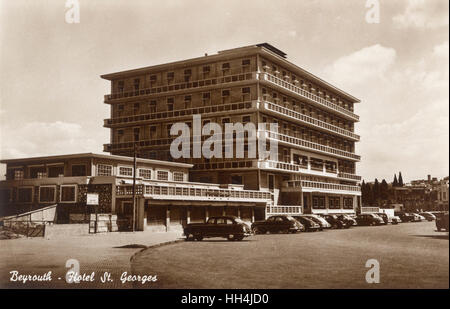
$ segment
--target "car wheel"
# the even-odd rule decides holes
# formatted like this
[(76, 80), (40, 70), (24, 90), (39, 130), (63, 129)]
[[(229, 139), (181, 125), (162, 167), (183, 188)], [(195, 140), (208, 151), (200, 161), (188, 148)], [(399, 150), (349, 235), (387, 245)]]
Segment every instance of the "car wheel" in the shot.
[(244, 237), (240, 236), (235, 238), (237, 242), (238, 241), (242, 241)]
[(184, 240), (189, 241), (193, 241), (194, 239), (194, 235), (192, 234), (186, 234), (186, 239)]
[(197, 241), (202, 241), (203, 240), (203, 236), (201, 235), (196, 235), (195, 238)]
[(253, 227), (252, 232), (255, 234), (261, 234), (262, 233), (261, 229), (257, 227)]
[(236, 238), (234, 234), (229, 234), (227, 238), (228, 241), (232, 241), (236, 240)]

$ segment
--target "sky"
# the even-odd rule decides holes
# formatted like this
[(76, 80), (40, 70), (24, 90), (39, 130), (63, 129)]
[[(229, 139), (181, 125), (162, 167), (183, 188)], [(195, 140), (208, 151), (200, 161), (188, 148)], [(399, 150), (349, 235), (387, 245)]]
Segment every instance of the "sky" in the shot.
[[(0, 0), (0, 159), (34, 156), (89, 152), (102, 152), (102, 145), (109, 142), (109, 130), (102, 127), (104, 118), (109, 118), (109, 106), (103, 103), (103, 96), (111, 90), (108, 82), (100, 78), (102, 74), (212, 54), (220, 50), (267, 42), (287, 53), (288, 60), (361, 99), (354, 109), (361, 121), (354, 126), (361, 139), (355, 150), (363, 159), (357, 166), (357, 173), (367, 181), (377, 178), (392, 181), (394, 173), (401, 171), (405, 181), (426, 178), (427, 173), (439, 178), (449, 175), (449, 0), (308, 0), (246, 0), (164, 0), (79, 0), (80, 23), (66, 23), (66, 0)], [(366, 15), (377, 6), (370, 3), (379, 3), (379, 23), (367, 23)], [(0, 175), (6, 173), (2, 164)]]

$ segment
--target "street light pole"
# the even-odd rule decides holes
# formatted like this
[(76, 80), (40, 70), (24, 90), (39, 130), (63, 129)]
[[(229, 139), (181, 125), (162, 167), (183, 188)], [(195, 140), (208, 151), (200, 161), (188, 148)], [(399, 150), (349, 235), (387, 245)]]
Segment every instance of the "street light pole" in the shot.
[(132, 229), (133, 233), (135, 231), (136, 215), (136, 170), (137, 152), (137, 146), (135, 141), (133, 150), (134, 150), (133, 170), (133, 184), (132, 188), (133, 208), (133, 212), (132, 225)]

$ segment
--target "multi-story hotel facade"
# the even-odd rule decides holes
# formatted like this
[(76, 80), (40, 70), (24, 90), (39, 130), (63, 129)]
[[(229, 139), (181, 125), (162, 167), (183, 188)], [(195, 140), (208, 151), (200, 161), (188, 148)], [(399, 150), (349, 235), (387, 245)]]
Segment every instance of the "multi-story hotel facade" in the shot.
[[(360, 177), (356, 173), (356, 164), (361, 158), (355, 152), (355, 144), (360, 138), (355, 132), (355, 124), (360, 119), (354, 112), (354, 104), (359, 103), (358, 99), (288, 61), (285, 53), (266, 43), (217, 52), (213, 55), (103, 75), (101, 77), (111, 82), (111, 93), (104, 96), (104, 102), (110, 105), (110, 118), (104, 120), (104, 126), (110, 129), (110, 143), (104, 145), (104, 150), (114, 155), (133, 156), (137, 147), (139, 157), (144, 158), (187, 163), (193, 166), (189, 173), (189, 178), (192, 182), (242, 185), (245, 190), (272, 192), (271, 201), (255, 215), (259, 218), (275, 213), (295, 214), (300, 213), (354, 213), (360, 204)], [(227, 123), (260, 123), (277, 123), (278, 132), (267, 129), (256, 131), (256, 138), (278, 142), (278, 160), (248, 157), (248, 143), (244, 146), (245, 158), (180, 158), (175, 160), (170, 153), (170, 145), (177, 136), (169, 134), (173, 123), (184, 122), (192, 129), (193, 115), (201, 115), (203, 124), (210, 122), (223, 126)]]

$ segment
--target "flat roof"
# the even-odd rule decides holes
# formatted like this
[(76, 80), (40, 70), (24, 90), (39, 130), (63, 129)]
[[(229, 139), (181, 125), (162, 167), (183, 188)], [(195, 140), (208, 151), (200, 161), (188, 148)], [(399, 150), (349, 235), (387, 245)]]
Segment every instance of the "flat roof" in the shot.
[(253, 52), (264, 52), (283, 62), (288, 65), (292, 66), (302, 74), (331, 89), (355, 103), (361, 102), (359, 99), (331, 84), (319, 77), (294, 64), (286, 59), (287, 54), (272, 45), (268, 43), (260, 43), (252, 45), (234, 48), (220, 51), (216, 54), (182, 60), (160, 64), (133, 69), (121, 71), (100, 75), (100, 77), (107, 80), (111, 80), (117, 78), (122, 78), (126, 75), (130, 75), (143, 74), (151, 70), (155, 70), (184, 65), (190, 62), (204, 62), (213, 61), (217, 58), (219, 59), (225, 56), (238, 54), (236, 53)]
[[(91, 158), (110, 159), (120, 161), (126, 161), (133, 162), (134, 158), (133, 157), (113, 155), (106, 154), (92, 153), (79, 153), (77, 154), (71, 154), (57, 155), (45, 156), (33, 157), (10, 159), (4, 159), (0, 160), (0, 163), (8, 164), (9, 163), (22, 163), (28, 161), (39, 161), (62, 160), (66, 159), (87, 158)], [(141, 158), (137, 158), (137, 163), (145, 163), (159, 165), (173, 166), (175, 167), (190, 168), (194, 166), (191, 164), (174, 162), (158, 160)]]

